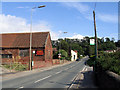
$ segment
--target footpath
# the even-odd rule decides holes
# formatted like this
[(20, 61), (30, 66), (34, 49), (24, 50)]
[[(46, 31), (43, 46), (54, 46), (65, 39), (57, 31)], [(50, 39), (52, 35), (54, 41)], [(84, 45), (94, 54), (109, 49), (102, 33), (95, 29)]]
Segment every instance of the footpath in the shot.
[(71, 89), (76, 89), (89, 88), (98, 88), (95, 84), (95, 80), (94, 76), (93, 67), (85, 66), (82, 71), (79, 72), (74, 79), (70, 87), (68, 88)]

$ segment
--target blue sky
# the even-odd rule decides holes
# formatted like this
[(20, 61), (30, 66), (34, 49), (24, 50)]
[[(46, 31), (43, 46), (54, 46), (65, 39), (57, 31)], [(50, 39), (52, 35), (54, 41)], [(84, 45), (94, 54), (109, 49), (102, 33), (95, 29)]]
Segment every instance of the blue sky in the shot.
[[(1, 31), (2, 33), (15, 32), (29, 32), (30, 30), (30, 24), (31, 8), (36, 6), (36, 7), (40, 5), (46, 5), (46, 7), (42, 8), (38, 8), (34, 10), (33, 9), (33, 13), (32, 22), (33, 22), (32, 29), (33, 32), (44, 31), (50, 31), (51, 33), (52, 39), (56, 39), (62, 37), (76, 38), (75, 37), (81, 38), (84, 36), (94, 36), (94, 32), (93, 15), (93, 11), (95, 4), (95, 2), (3, 2), (2, 5), (2, 11), (3, 15), (0, 16), (1, 17), (3, 22), (2, 24)], [(118, 3), (116, 2), (98, 2), (97, 1), (95, 10), (96, 12), (96, 21), (97, 31), (98, 37), (107, 37), (111, 38), (114, 37), (117, 41), (118, 37)], [(63, 32), (68, 32), (67, 34), (63, 34)]]

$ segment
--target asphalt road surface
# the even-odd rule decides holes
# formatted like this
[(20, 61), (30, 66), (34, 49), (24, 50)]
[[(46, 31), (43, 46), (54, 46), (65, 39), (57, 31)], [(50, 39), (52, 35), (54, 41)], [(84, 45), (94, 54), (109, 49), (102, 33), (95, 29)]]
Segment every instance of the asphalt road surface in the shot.
[(32, 74), (22, 77), (6, 80), (2, 81), (2, 88), (18, 88), (16, 89), (25, 88), (66, 88), (70, 87), (71, 84), (74, 78), (85, 66), (85, 61), (89, 58), (85, 58), (79, 61), (76, 61), (69, 64), (63, 65), (65, 66), (60, 66), (55, 68), (40, 72), (39, 72)]

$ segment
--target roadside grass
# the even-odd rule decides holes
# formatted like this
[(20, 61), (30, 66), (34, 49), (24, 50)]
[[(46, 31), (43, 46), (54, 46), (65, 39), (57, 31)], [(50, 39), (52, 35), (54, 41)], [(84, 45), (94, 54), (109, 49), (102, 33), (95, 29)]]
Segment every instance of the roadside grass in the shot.
[(14, 63), (10, 65), (6, 64), (4, 64), (3, 67), (5, 67), (5, 68), (14, 70), (19, 71), (24, 71), (28, 69), (28, 65), (24, 65), (19, 63)]

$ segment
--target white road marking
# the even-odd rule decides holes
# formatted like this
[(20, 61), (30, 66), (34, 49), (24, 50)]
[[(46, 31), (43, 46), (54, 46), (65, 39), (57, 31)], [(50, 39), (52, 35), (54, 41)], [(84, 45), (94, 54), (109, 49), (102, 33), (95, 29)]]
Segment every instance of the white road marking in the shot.
[(67, 68), (63, 70), (68, 70), (70, 68)]
[(85, 67), (81, 70), (84, 71), (86, 67), (87, 66), (83, 66)]
[(87, 66), (85, 70), (86, 72), (87, 70)]
[(44, 80), (52, 76), (53, 75), (50, 75), (46, 77), (38, 80), (33, 83), (36, 83), (40, 81)]
[(16, 89), (17, 90), (18, 90), (25, 87), (22, 86)]
[(57, 74), (58, 74), (62, 72), (62, 69), (61, 71), (54, 73)]
[(18, 88), (25, 88), (22, 86), (20, 87)]

